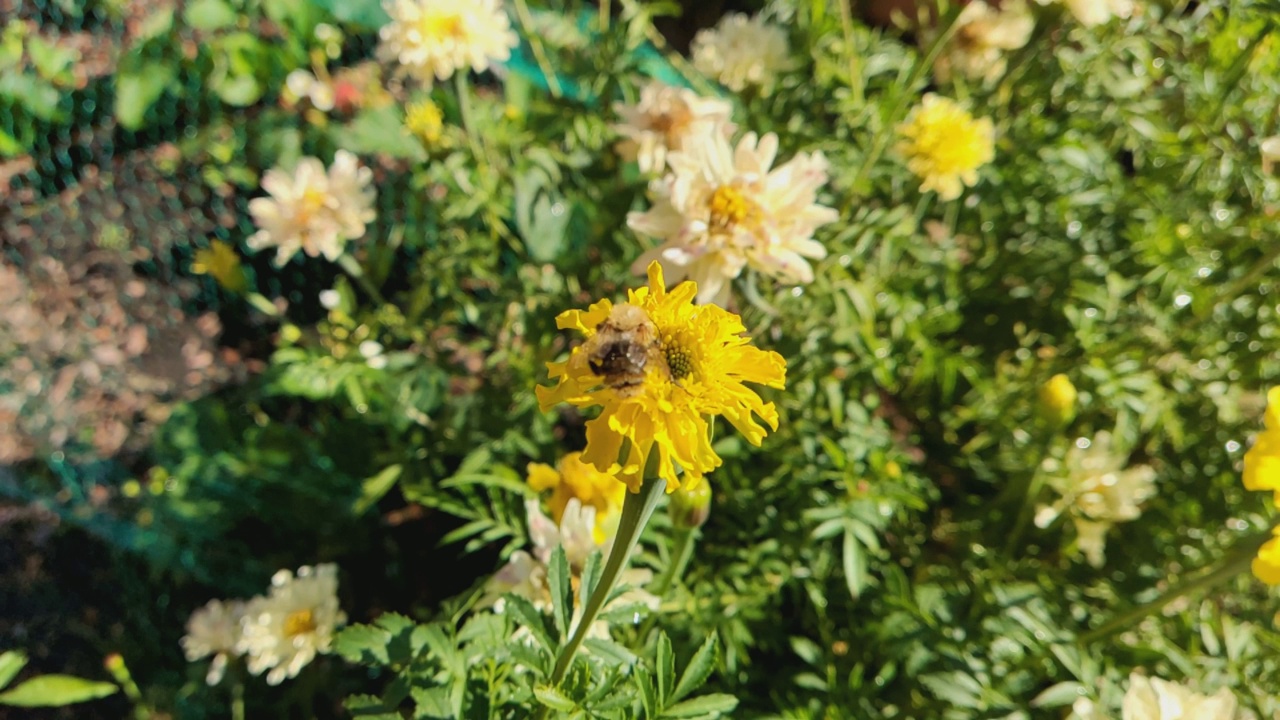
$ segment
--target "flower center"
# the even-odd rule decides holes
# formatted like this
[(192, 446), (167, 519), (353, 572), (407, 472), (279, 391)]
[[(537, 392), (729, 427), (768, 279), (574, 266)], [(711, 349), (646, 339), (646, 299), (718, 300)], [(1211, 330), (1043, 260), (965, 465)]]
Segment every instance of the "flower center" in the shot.
[(462, 21), (461, 15), (455, 12), (429, 12), (424, 13), (418, 23), (418, 30), (425, 39), (438, 40), (448, 38), (460, 39), (463, 34)]
[(724, 233), (730, 232), (739, 225), (746, 223), (751, 223), (760, 215), (760, 208), (756, 203), (749, 199), (738, 189), (729, 185), (723, 185), (716, 188), (708, 202), (710, 213), (710, 226), (713, 232)]
[(299, 224), (306, 224), (318, 213), (325, 207), (328, 196), (326, 192), (320, 189), (312, 187), (304, 191), (300, 199), (297, 213)]
[(292, 638), (297, 636), (314, 632), (317, 628), (317, 626), (312, 609), (304, 609), (293, 612), (286, 617), (283, 623), (283, 631), (286, 636)]
[(662, 349), (670, 375), (673, 380), (682, 380), (693, 373), (693, 359), (691, 353), (682, 345), (669, 336), (663, 337)]

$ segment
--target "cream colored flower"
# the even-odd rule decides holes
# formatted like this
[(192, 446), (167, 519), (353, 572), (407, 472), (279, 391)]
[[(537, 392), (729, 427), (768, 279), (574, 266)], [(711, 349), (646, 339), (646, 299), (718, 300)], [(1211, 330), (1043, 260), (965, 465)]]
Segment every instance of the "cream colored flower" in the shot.
[(1273, 136), (1262, 139), (1259, 146), (1263, 173), (1267, 175), (1272, 175), (1277, 165), (1280, 165), (1280, 136)]
[[(563, 547), (569, 564), (574, 588), (578, 587), (581, 572), (589, 555), (598, 549), (606, 558), (612, 546), (612, 536), (602, 543), (596, 543), (596, 509), (591, 506), (584, 506), (576, 497), (568, 501), (558, 525), (544, 514), (535, 500), (526, 501), (530, 536), (534, 552), (516, 551), (505, 566), (489, 581), (481, 605), (491, 605), (496, 612), (505, 612), (505, 602), (502, 596), (510, 593), (526, 598), (541, 612), (551, 613), (553, 606), (548, 577), (548, 564), (556, 546)], [(640, 603), (655, 611), (659, 603), (658, 598), (640, 588), (653, 578), (650, 570), (629, 567), (621, 573), (620, 584), (630, 588), (608, 603), (606, 610)], [(587, 637), (609, 639), (608, 623), (597, 619), (588, 630)], [(580, 621), (583, 609), (575, 594), (575, 608), (571, 621), (570, 634)], [(519, 632), (517, 637), (527, 637), (526, 632)]]
[(384, 6), (392, 21), (380, 30), (379, 56), (386, 61), (396, 61), (429, 89), (436, 80), (446, 80), (458, 71), (486, 71), (492, 63), (506, 61), (518, 41), (499, 0), (384, 0)]
[(1142, 465), (1126, 469), (1126, 456), (1112, 452), (1110, 433), (1101, 432), (1091, 441), (1081, 438), (1060, 463), (1048, 459), (1043, 470), (1049, 474), (1049, 485), (1059, 492), (1062, 497), (1053, 505), (1040, 508), (1035, 519), (1036, 526), (1046, 527), (1064, 512), (1069, 513), (1077, 532), (1077, 545), (1092, 566), (1101, 567), (1105, 561), (1106, 534), (1114, 524), (1136, 519), (1141, 513), (1141, 503), (1155, 495), (1155, 472), (1150, 466)]
[[(1132, 15), (1135, 8), (1134, 0), (1061, 0), (1078, 22), (1087, 27), (1091, 27), (1108, 22), (1114, 17), (1128, 18)], [(1054, 0), (1038, 0), (1042, 4), (1047, 4)]]
[[(997, 6), (989, 5), (982, 0), (976, 0), (963, 8), (956, 21), (956, 31), (935, 64), (935, 72), (941, 82), (947, 82), (954, 72), (971, 79), (994, 80), (1004, 73), (1006, 65), (1004, 58), (1005, 52), (1023, 47), (1029, 39), (1034, 26), (1034, 19), (1024, 0), (1007, 0)], [(936, 32), (920, 34), (922, 41), (928, 45), (936, 36)]]
[(789, 69), (792, 65), (785, 28), (767, 22), (759, 15), (750, 18), (740, 13), (731, 13), (724, 16), (715, 28), (700, 30), (691, 43), (692, 63), (697, 69), (735, 92), (741, 92), (749, 85), (758, 86), (762, 95), (767, 96), (776, 82), (778, 74)]
[(617, 149), (625, 159), (637, 161), (640, 171), (646, 174), (663, 172), (668, 154), (682, 149), (685, 138), (714, 133), (723, 134), (726, 138), (732, 135), (735, 126), (729, 121), (733, 106), (725, 100), (700, 97), (691, 90), (673, 87), (655, 80), (642, 87), (639, 101), (635, 105), (615, 104), (614, 109), (622, 121), (613, 127), (624, 138)]
[(816, 193), (827, 181), (827, 162), (821, 153), (799, 153), (782, 166), (772, 168), (779, 147), (776, 135), (768, 134), (759, 139), (749, 132), (734, 149), (723, 135), (705, 135), (669, 156), (670, 173), (649, 186), (655, 200), (650, 211), (629, 213), (627, 223), (635, 232), (662, 240), (662, 245), (644, 254), (633, 265), (633, 272), (642, 273), (650, 261), (660, 260), (670, 285), (688, 279), (698, 283), (698, 302), (725, 305), (731, 282), (748, 266), (786, 283), (811, 283), (814, 274), (807, 260), (825, 257), (826, 249), (811, 237), (817, 228), (838, 219), (837, 211), (816, 203)]
[(188, 661), (193, 661), (213, 655), (206, 677), (208, 685), (217, 685), (223, 677), (229, 659), (240, 654), (236, 647), (241, 637), (241, 624), (246, 605), (245, 601), (235, 600), (228, 601), (212, 600), (203, 607), (193, 612), (187, 623), (187, 634), (179, 640)]
[(260, 229), (246, 241), (250, 248), (257, 250), (273, 247), (277, 248), (276, 265), (282, 265), (300, 251), (312, 257), (323, 255), (326, 259), (335, 260), (344, 252), (347, 241), (364, 235), (367, 224), (377, 216), (373, 208), (375, 192), (371, 185), (373, 171), (360, 165), (355, 155), (340, 149), (327, 173), (319, 159), (310, 156), (300, 159), (291, 174), (277, 168), (267, 170), (261, 185), (271, 196), (249, 201), (249, 212)]
[(269, 596), (253, 598), (246, 609), (242, 637), (237, 648), (247, 656), (248, 669), (256, 675), (269, 670), (266, 681), (273, 686), (293, 677), (318, 654), (329, 652), (334, 630), (347, 619), (339, 606), (337, 595), (337, 567), (332, 564), (321, 564), (314, 567), (306, 566), (299, 568), (296, 575), (288, 570), (281, 570), (273, 576)]
[(1234, 720), (1237, 709), (1237, 700), (1227, 688), (1222, 688), (1212, 695), (1206, 696), (1194, 692), (1182, 684), (1167, 681), (1157, 678), (1147, 678), (1134, 672), (1130, 677), (1130, 686), (1124, 697), (1122, 705), (1122, 720)]

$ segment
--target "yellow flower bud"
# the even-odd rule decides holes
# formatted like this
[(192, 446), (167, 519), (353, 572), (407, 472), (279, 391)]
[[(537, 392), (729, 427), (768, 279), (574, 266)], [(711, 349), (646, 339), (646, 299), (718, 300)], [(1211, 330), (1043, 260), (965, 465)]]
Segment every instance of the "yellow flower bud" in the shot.
[(1065, 424), (1074, 418), (1078, 392), (1066, 374), (1057, 374), (1039, 388), (1040, 411), (1043, 416), (1054, 424)]
[(693, 484), (684, 484), (670, 494), (670, 503), (669, 510), (674, 527), (681, 529), (695, 529), (701, 527), (709, 518), (712, 493), (709, 481), (704, 478), (701, 483)]

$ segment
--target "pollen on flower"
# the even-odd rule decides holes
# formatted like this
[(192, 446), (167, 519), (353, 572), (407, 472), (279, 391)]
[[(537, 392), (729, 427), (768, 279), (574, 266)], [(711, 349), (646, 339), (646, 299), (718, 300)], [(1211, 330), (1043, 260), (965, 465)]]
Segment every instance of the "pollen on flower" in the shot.
[(283, 631), (286, 636), (293, 637), (316, 631), (317, 626), (313, 612), (310, 608), (299, 610), (289, 614), (285, 619), (283, 623)]
[(728, 232), (741, 225), (749, 223), (760, 214), (759, 206), (736, 188), (730, 185), (722, 185), (713, 192), (708, 202), (710, 213), (709, 224), (713, 232)]

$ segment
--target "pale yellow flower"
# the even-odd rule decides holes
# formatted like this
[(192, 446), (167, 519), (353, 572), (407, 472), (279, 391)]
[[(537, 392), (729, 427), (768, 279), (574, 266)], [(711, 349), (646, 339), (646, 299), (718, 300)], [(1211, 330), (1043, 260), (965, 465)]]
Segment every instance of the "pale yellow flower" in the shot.
[(713, 133), (731, 136), (735, 125), (729, 122), (733, 106), (725, 100), (699, 97), (693, 90), (672, 87), (654, 79), (642, 88), (639, 100), (635, 105), (616, 103), (613, 108), (622, 121), (613, 127), (624, 139), (617, 148), (624, 159), (637, 161), (640, 171), (646, 174), (662, 172), (666, 166), (668, 154), (682, 149), (685, 139)]
[(786, 31), (782, 27), (767, 22), (760, 16), (749, 17), (740, 13), (731, 13), (724, 16), (715, 28), (701, 30), (695, 36), (691, 45), (692, 63), (697, 69), (735, 92), (740, 92), (749, 86), (759, 86), (761, 94), (767, 96), (776, 82), (778, 75), (792, 66)]
[(237, 646), (241, 638), (241, 625), (246, 605), (244, 601), (236, 600), (228, 601), (212, 600), (203, 607), (193, 612), (187, 623), (187, 633), (180, 640), (186, 659), (192, 661), (213, 655), (206, 677), (207, 685), (217, 685), (223, 677), (229, 659), (240, 655)]
[(384, 60), (397, 62), (410, 74), (429, 89), (436, 80), (446, 80), (459, 71), (485, 72), (493, 63), (506, 61), (518, 41), (499, 0), (384, 0), (384, 6), (392, 21), (380, 30), (379, 56)]
[(580, 452), (566, 454), (555, 467), (539, 463), (529, 463), (527, 481), (532, 489), (539, 491), (552, 490), (549, 505), (554, 521), (560, 523), (570, 502), (576, 500), (584, 506), (593, 508), (595, 512), (595, 541), (599, 544), (604, 543), (615, 531), (626, 492), (626, 485), (615, 476), (601, 472), (592, 465), (582, 461)]
[(273, 576), (269, 596), (252, 599), (245, 610), (243, 634), (236, 648), (246, 656), (249, 671), (256, 675), (268, 670), (267, 682), (275, 686), (285, 679), (295, 677), (316, 655), (329, 652), (334, 632), (346, 619), (337, 599), (337, 567), (332, 564), (321, 564), (314, 567), (306, 566), (299, 568), (296, 575), (288, 570), (281, 570)]
[(650, 211), (629, 213), (626, 224), (638, 233), (661, 240), (661, 245), (643, 254), (633, 265), (633, 272), (643, 272), (651, 261), (660, 261), (672, 284), (690, 279), (698, 284), (697, 302), (726, 305), (732, 281), (748, 266), (783, 283), (804, 284), (814, 280), (809, 260), (824, 258), (827, 250), (812, 237), (817, 228), (838, 219), (837, 211), (817, 203), (816, 193), (827, 182), (827, 162), (821, 153), (798, 153), (785, 164), (773, 168), (778, 148), (777, 135), (768, 134), (759, 139), (750, 132), (734, 148), (722, 134), (705, 135), (669, 157), (670, 173), (649, 186), (655, 202)]
[(443, 131), (443, 113), (435, 103), (427, 99), (411, 103), (406, 107), (405, 126), (406, 130), (428, 147), (436, 145), (440, 142)]
[(901, 138), (896, 150), (906, 159), (908, 168), (921, 179), (921, 192), (936, 191), (941, 200), (953, 200), (959, 197), (964, 187), (976, 184), (978, 180), (977, 169), (994, 158), (994, 128), (988, 118), (976, 119), (952, 100), (933, 94), (926, 94), (922, 101), (897, 128)]
[(1209, 696), (1197, 693), (1181, 684), (1156, 678), (1147, 678), (1134, 672), (1130, 677), (1130, 686), (1124, 697), (1122, 707), (1122, 720), (1235, 720), (1238, 703), (1234, 695), (1226, 687)]
[[(940, 81), (947, 82), (954, 72), (971, 79), (994, 80), (1004, 73), (1006, 65), (1003, 55), (1008, 51), (1024, 47), (1034, 28), (1034, 19), (1024, 0), (1007, 0), (994, 7), (981, 0), (976, 0), (964, 7), (957, 19), (955, 32), (936, 62), (934, 69)], [(921, 33), (921, 40), (929, 44), (936, 36), (936, 32)]]
[(376, 217), (373, 205), (372, 171), (361, 166), (356, 156), (346, 150), (338, 150), (332, 165), (327, 172), (319, 159), (310, 156), (300, 159), (291, 173), (275, 168), (268, 170), (262, 181), (262, 186), (270, 196), (249, 201), (249, 211), (260, 230), (246, 241), (253, 250), (276, 247), (276, 265), (282, 265), (300, 251), (311, 257), (321, 256), (334, 261), (344, 252), (347, 241), (364, 235), (367, 224)]
[(1105, 561), (1106, 534), (1114, 524), (1135, 520), (1141, 513), (1141, 503), (1155, 495), (1155, 471), (1149, 466), (1126, 467), (1127, 457), (1112, 450), (1110, 433), (1100, 432), (1091, 441), (1081, 438), (1071, 449), (1062, 462), (1046, 461), (1044, 471), (1049, 474), (1049, 485), (1062, 495), (1055, 505), (1040, 508), (1035, 519), (1036, 526), (1046, 527), (1064, 512), (1069, 514), (1077, 532), (1077, 546), (1092, 566), (1101, 567)]

